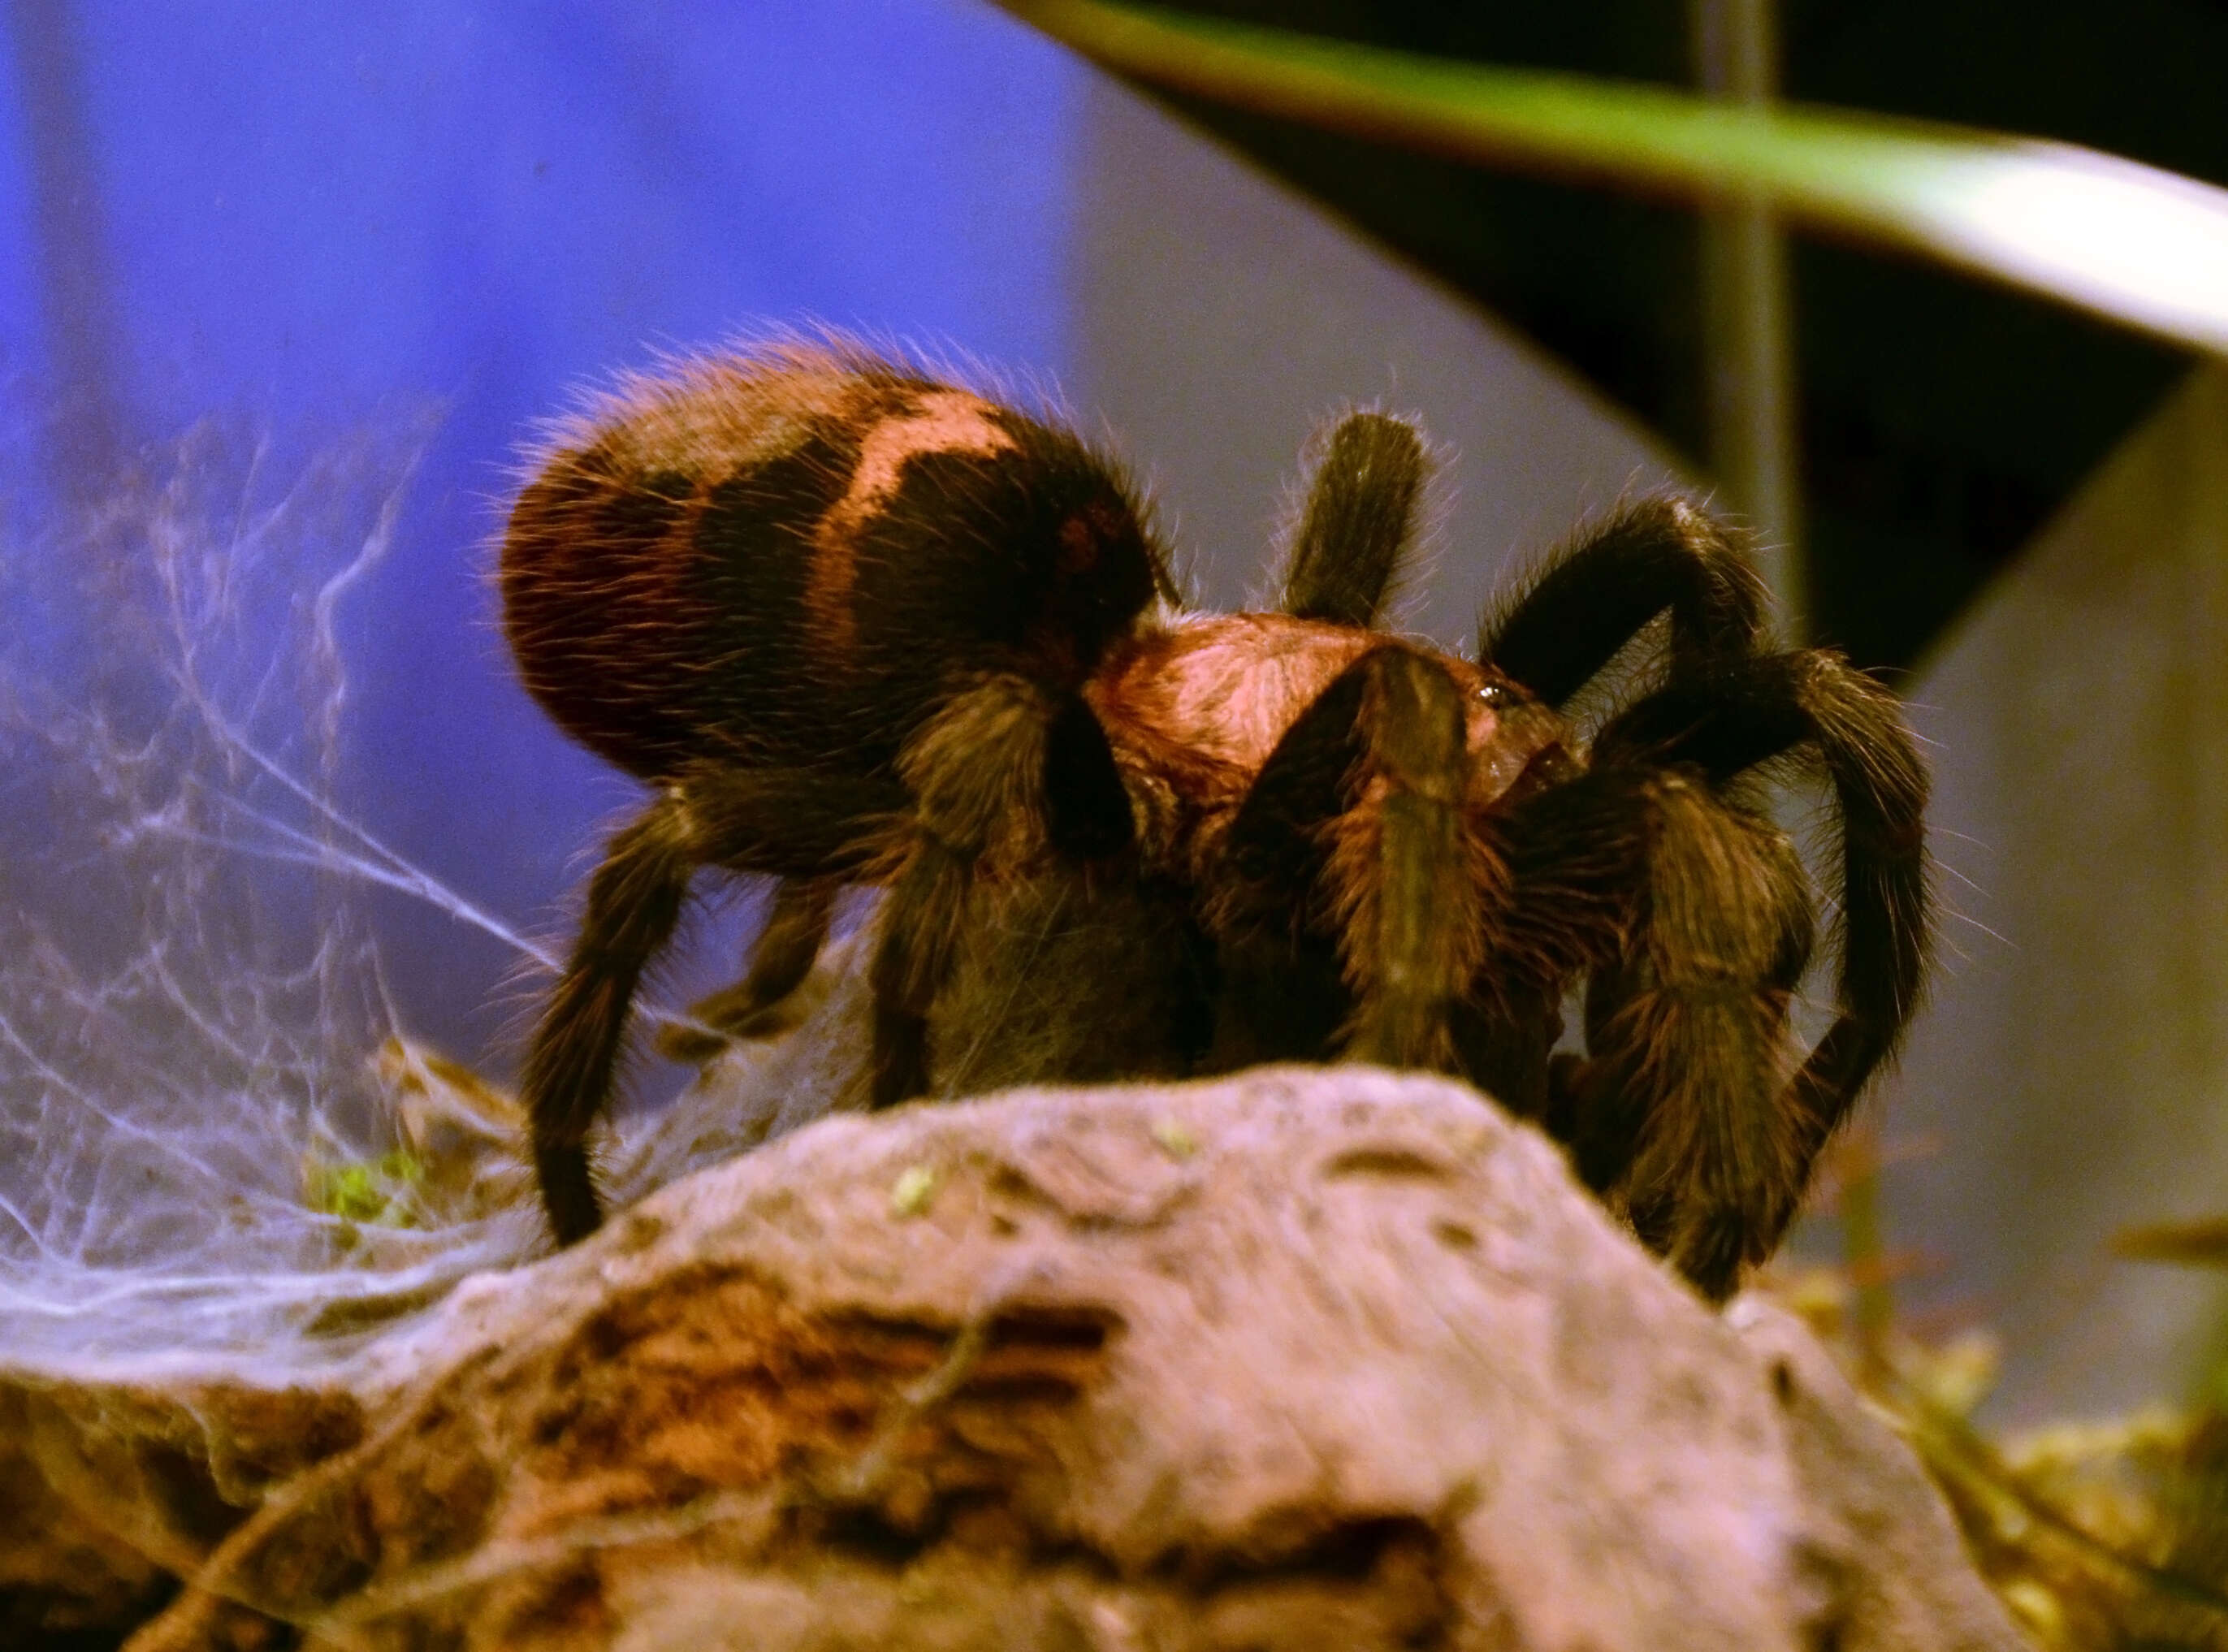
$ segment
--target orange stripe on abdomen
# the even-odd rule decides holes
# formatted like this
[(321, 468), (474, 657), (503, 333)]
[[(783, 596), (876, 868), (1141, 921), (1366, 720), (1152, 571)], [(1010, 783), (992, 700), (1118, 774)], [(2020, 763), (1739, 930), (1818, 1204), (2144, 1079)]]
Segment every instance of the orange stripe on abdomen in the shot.
[(919, 455), (947, 452), (988, 458), (1016, 449), (1015, 440), (997, 420), (996, 407), (963, 391), (938, 390), (920, 393), (906, 410), (883, 416), (865, 431), (847, 491), (823, 516), (816, 532), (804, 603), (808, 627), (822, 651), (838, 659), (848, 657), (856, 645), (855, 592), (859, 543), (869, 523), (900, 492), (909, 462)]

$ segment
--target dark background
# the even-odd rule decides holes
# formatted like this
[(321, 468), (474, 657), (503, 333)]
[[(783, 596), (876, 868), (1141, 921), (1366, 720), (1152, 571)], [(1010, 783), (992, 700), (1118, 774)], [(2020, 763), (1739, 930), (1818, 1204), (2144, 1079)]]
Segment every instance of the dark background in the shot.
[[(2039, 301), (1855, 249), (1798, 238), (1792, 252), (1804, 547), (1812, 633), (1873, 668), (1905, 669), (2180, 375), (2180, 353)], [(1689, 208), (1477, 170), (1183, 99), (1182, 112), (1563, 355), (1706, 474), (1698, 220)], [(2110, 6), (2060, 0), (1790, 0), (1781, 10), (1782, 95), (1792, 99), (1971, 125), (2088, 144), (2214, 182), (2228, 182), (2228, 6), (2218, 0), (2131, 0)], [(1664, 0), (1594, 0), (1550, 5), (1451, 5), (1418, 0), (1180, 0), (1179, 9), (1450, 57), (1691, 85), (1686, 10)]]

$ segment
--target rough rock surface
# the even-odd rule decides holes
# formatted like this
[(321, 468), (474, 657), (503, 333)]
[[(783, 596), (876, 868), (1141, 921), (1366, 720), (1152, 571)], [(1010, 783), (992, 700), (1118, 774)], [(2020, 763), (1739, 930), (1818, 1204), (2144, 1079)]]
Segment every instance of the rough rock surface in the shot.
[(829, 1119), (665, 1189), (563, 1256), (469, 1281), (439, 1309), (374, 1344), (317, 1392), (190, 1382), (166, 1393), (0, 1386), (0, 1482), (35, 1489), (74, 1537), (78, 1566), (145, 1599), (163, 1572), (196, 1578), (129, 1643), (137, 1650), (266, 1645), (276, 1619), (320, 1646), (559, 1649), (1024, 1648), (2009, 1649), (2019, 1643), (1914, 1460), (1793, 1320), (1750, 1301), (1718, 1317), (1619, 1233), (1571, 1181), (1553, 1147), (1457, 1085), (1360, 1070), (1266, 1069), (1219, 1084), (1032, 1092)]

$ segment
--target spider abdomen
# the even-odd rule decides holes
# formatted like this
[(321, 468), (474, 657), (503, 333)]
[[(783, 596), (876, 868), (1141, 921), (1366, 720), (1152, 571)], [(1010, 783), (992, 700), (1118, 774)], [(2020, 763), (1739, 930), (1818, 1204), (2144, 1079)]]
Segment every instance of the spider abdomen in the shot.
[(514, 506), (499, 560), (505, 632), (527, 688), (568, 734), (639, 778), (663, 779), (694, 761), (884, 772), (923, 720), (970, 676), (1006, 670), (1059, 689), (1080, 684), (1110, 638), (1129, 626), (1156, 592), (1156, 564), (1136, 506), (1117, 470), (1069, 433), (962, 390), (856, 355), (798, 347), (766, 355), (700, 360), (666, 377), (634, 379), (560, 431)]

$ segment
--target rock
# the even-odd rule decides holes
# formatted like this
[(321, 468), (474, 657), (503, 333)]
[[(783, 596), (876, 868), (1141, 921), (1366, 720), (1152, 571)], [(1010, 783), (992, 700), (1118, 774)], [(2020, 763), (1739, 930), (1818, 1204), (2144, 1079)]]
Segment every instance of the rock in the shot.
[(1761, 1363), (1782, 1412), (1797, 1480), (1821, 1528), (1813, 1555), (1844, 1625), (1844, 1639), (1821, 1645), (1902, 1647), (2024, 1645), (2010, 1630), (2003, 1605), (1963, 1561), (1963, 1541), (1950, 1510), (1917, 1457), (1890, 1422), (1860, 1395), (1808, 1328), (1783, 1307), (1751, 1295), (1730, 1303), (1725, 1318)]
[(0, 1647), (112, 1645), (88, 1637), (125, 1631), (153, 1614), (265, 1498), (310, 1467), (362, 1439), (365, 1410), (346, 1371), (321, 1385), (264, 1384), (204, 1366), (121, 1377), (91, 1371), (41, 1372), (0, 1366)]
[[(288, 1463), (266, 1439), (158, 1567), (208, 1555), (191, 1585), (129, 1642), (134, 1652), (242, 1646), (282, 1623), (319, 1646), (535, 1649), (2013, 1649), (2020, 1644), (1915, 1461), (1794, 1321), (1757, 1303), (1716, 1316), (1622, 1234), (1572, 1182), (1554, 1147), (1458, 1085), (1359, 1069), (1277, 1068), (1213, 1083), (1024, 1092), (824, 1120), (664, 1188), (566, 1254), (471, 1281), (288, 1401), (322, 1437)], [(80, 1451), (119, 1451), (119, 1398), (79, 1387)], [(150, 1558), (113, 1508), (88, 1522), (127, 1559)], [(142, 1433), (190, 1410), (141, 1403)]]

